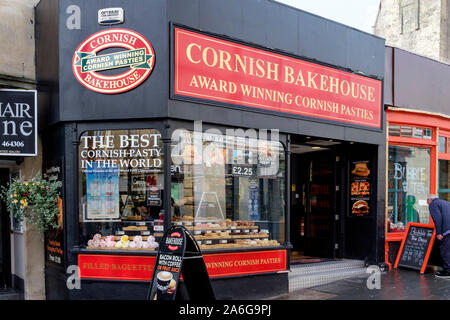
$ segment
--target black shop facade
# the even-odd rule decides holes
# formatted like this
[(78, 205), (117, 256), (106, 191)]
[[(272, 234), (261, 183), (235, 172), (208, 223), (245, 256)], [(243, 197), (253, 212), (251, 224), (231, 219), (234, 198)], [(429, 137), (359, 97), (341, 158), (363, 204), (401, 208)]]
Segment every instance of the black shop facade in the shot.
[[(183, 225), (193, 234), (202, 252), (215, 294), (218, 299), (264, 298), (288, 292), (290, 265), (312, 259), (358, 259), (373, 264), (384, 262), (385, 131), (382, 104), (382, 84), (384, 68), (384, 40), (272, 1), (225, 2), (199, 1), (193, 6), (181, 1), (92, 1), (88, 3), (42, 0), (37, 8), (37, 48), (39, 100), (46, 105), (44, 139), (44, 170), (61, 170), (64, 228), (56, 240), (54, 234), (46, 234), (46, 294), (48, 299), (146, 299), (161, 236), (171, 225)], [(67, 277), (79, 275), (80, 286), (68, 286)], [(258, 14), (241, 16), (245, 8)], [(46, 63), (50, 58), (56, 65), (50, 67)]]

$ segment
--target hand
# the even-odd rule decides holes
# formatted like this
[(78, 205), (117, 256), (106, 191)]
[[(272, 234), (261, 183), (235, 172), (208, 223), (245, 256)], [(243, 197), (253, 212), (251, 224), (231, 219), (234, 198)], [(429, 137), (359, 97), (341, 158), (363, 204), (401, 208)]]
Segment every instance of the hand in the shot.
[(438, 240), (442, 241), (443, 240), (443, 236), (442, 235), (438, 235), (436, 236)]

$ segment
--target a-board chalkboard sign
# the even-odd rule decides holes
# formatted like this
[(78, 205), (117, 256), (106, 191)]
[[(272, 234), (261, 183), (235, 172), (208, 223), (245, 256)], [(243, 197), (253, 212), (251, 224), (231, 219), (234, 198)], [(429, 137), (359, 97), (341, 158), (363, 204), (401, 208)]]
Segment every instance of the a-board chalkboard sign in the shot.
[(420, 270), (420, 274), (424, 274), (434, 242), (435, 236), (435, 230), (434, 226), (428, 224), (408, 223), (397, 257), (394, 268), (400, 267), (411, 268), (416, 270)]
[(179, 289), (181, 277), (182, 276), (186, 290), (190, 300), (197, 300), (208, 301), (215, 300), (215, 296), (212, 288), (204, 261), (199, 246), (190, 232), (183, 226), (171, 226), (162, 237), (153, 273), (151, 285), (148, 296), (148, 300), (175, 300)]

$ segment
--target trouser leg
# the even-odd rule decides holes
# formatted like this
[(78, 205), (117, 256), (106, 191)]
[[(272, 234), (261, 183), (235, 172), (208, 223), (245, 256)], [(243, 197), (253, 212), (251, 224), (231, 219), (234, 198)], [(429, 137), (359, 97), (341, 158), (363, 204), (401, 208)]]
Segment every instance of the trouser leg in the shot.
[(443, 269), (450, 272), (450, 234), (449, 234), (445, 236), (440, 246), (440, 251), (443, 261)]

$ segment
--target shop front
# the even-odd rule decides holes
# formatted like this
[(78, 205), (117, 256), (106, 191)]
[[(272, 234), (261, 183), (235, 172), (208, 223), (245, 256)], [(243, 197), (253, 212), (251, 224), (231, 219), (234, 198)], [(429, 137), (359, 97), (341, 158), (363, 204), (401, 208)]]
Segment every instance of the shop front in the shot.
[[(393, 266), (408, 223), (433, 224), (428, 208), (427, 199), (427, 194), (437, 194), (441, 199), (449, 200), (448, 162), (450, 158), (448, 144), (450, 125), (447, 102), (449, 97), (446, 87), (449, 71), (448, 65), (422, 57), (394, 48), (386, 47), (386, 77), (389, 82), (385, 88), (386, 119), (388, 128), (388, 144), (387, 161), (388, 175), (386, 224), (386, 262)], [(439, 244), (435, 242), (429, 264), (440, 267)]]
[[(380, 264), (384, 259), (384, 150), (386, 145), (382, 99), (384, 40), (271, 1), (225, 2), (200, 1), (196, 7), (181, 1), (156, 1), (92, 1), (88, 4), (69, 1), (41, 1), (37, 8), (39, 41), (36, 61), (44, 61), (49, 47), (54, 48), (59, 64), (56, 70), (40, 68), (41, 98), (48, 103), (49, 124), (45, 131), (44, 170), (63, 182), (63, 232), (46, 234), (46, 290), (48, 299), (146, 299), (161, 236), (171, 225), (182, 225), (192, 232), (202, 252), (217, 299), (263, 298), (288, 292), (288, 274), (291, 262), (300, 257), (351, 258)], [(80, 287), (67, 285), (71, 272), (79, 273)], [(242, 5), (261, 13), (251, 17), (241, 16)], [(113, 15), (119, 25), (104, 24), (103, 17)], [(57, 27), (48, 12), (59, 13), (60, 22)], [(303, 36), (305, 42), (292, 47), (292, 41)], [(333, 36), (323, 29), (326, 24), (332, 25)], [(297, 23), (306, 25), (287, 34)], [(318, 32), (320, 37), (306, 38), (313, 32)], [(82, 25), (77, 29), (77, 13)], [(185, 297), (182, 284), (179, 297)], [(350, 43), (342, 49), (342, 40)], [(237, 29), (231, 20), (243, 27)]]

